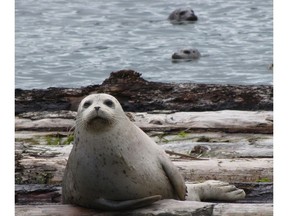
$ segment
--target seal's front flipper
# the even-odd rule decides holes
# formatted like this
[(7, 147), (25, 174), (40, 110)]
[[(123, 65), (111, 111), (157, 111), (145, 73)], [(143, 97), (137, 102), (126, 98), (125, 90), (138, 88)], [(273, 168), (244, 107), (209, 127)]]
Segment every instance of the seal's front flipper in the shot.
[(167, 158), (161, 160), (162, 167), (172, 186), (175, 191), (175, 193), (178, 197), (179, 200), (185, 200), (185, 198), (187, 194), (187, 189), (185, 183), (185, 182), (182, 176), (175, 165), (169, 160), (167, 160)]
[(188, 189), (188, 195), (187, 200), (204, 201), (235, 201), (240, 200), (245, 198), (245, 193), (243, 189), (239, 189), (234, 186), (235, 185), (230, 185), (229, 183), (220, 181), (213, 180), (209, 180), (201, 183), (190, 184), (186, 184)]
[(151, 204), (161, 199), (163, 197), (160, 195), (154, 195), (156, 196), (152, 196), (138, 199), (121, 201), (117, 201), (104, 199), (102, 198), (95, 200), (94, 205), (93, 207), (97, 209), (112, 211), (117, 210), (122, 210), (133, 209), (143, 207)]

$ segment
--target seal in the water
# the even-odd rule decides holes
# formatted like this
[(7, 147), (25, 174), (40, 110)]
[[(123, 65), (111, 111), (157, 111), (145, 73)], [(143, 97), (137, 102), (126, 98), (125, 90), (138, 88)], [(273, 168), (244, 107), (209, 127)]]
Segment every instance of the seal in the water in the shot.
[(169, 15), (168, 20), (170, 20), (171, 23), (176, 24), (181, 24), (186, 22), (197, 21), (198, 19), (194, 12), (191, 8), (180, 8), (175, 10)]
[(132, 209), (148, 205), (160, 199), (170, 199), (185, 200), (188, 191), (188, 200), (203, 200), (211, 198), (231, 200), (244, 198), (245, 193), (231, 185), (222, 182), (214, 181), (188, 185), (187, 191), (183, 178), (176, 167), (170, 160), (162, 148), (132, 122), (128, 118), (125, 114), (120, 104), (113, 96), (105, 94), (92, 94), (83, 99), (80, 104), (78, 110), (76, 120), (74, 144), (68, 160), (64, 175), (63, 182), (62, 193), (63, 203), (67, 203), (74, 204), (89, 208), (93, 208), (105, 210), (113, 210)]
[(268, 70), (273, 70), (273, 63), (272, 63), (268, 65)]
[(174, 53), (173, 53), (172, 57), (171, 55), (172, 60), (188, 60), (199, 59), (201, 55), (199, 51), (197, 50), (199, 49), (183, 49), (178, 51)]

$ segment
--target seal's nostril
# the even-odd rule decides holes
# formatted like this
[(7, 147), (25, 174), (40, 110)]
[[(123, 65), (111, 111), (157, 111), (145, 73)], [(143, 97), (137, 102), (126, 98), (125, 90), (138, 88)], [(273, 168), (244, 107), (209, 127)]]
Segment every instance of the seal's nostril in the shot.
[(97, 111), (101, 108), (98, 106), (94, 107), (95, 110)]

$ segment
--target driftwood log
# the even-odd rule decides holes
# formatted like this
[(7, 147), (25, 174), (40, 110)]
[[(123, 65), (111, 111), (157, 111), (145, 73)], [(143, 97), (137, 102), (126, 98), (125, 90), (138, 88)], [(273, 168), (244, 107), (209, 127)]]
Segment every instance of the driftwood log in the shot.
[(273, 204), (235, 204), (207, 203), (187, 201), (166, 200), (162, 200), (155, 203), (148, 207), (134, 210), (133, 211), (115, 212), (101, 212), (89, 209), (85, 209), (83, 208), (70, 205), (50, 205), (16, 206), (16, 216), (29, 216), (33, 215), (42, 216), (54, 215), (61, 216), (116, 216), (161, 216), (165, 215), (172, 216), (189, 216), (193, 215), (198, 216), (256, 216), (273, 216)]

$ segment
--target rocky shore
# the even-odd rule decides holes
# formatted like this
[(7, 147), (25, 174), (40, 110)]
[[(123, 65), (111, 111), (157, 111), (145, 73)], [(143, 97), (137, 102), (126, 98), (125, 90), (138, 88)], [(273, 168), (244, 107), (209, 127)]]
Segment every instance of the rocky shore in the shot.
[(151, 82), (147, 81), (142, 78), (140, 73), (130, 70), (122, 70), (117, 72), (112, 72), (109, 78), (104, 81), (101, 85), (96, 85), (79, 88), (54, 88), (27, 90), (15, 89), (15, 109), (16, 115), (27, 112), (44, 111), (54, 111), (67, 110), (76, 111), (79, 103), (83, 97), (89, 94), (103, 92), (115, 96), (119, 101), (125, 111), (140, 112), (159, 110), (193, 111), (202, 111), (233, 110), (273, 110), (273, 87), (270, 85), (226, 85), (204, 84), (182, 83), (183, 84)]
[[(80, 88), (54, 88), (27, 90), (15, 89), (15, 181), (16, 215), (148, 215), (254, 215), (273, 215), (273, 87), (269, 85), (255, 86), (198, 84), (184, 83), (180, 84), (152, 82), (144, 80), (139, 73), (129, 70), (122, 70), (111, 74), (102, 84)], [(61, 184), (64, 170), (73, 142), (73, 132), (74, 120), (79, 102), (88, 94), (101, 92), (111, 94), (119, 100), (128, 117), (160, 145), (164, 148), (183, 175), (186, 181), (199, 181), (211, 179), (226, 181), (235, 184), (240, 188), (244, 189), (247, 195), (246, 199), (235, 203), (217, 203), (183, 202), (172, 200), (163, 200), (148, 207), (132, 211), (108, 213), (100, 212), (68, 205), (61, 205)]]

